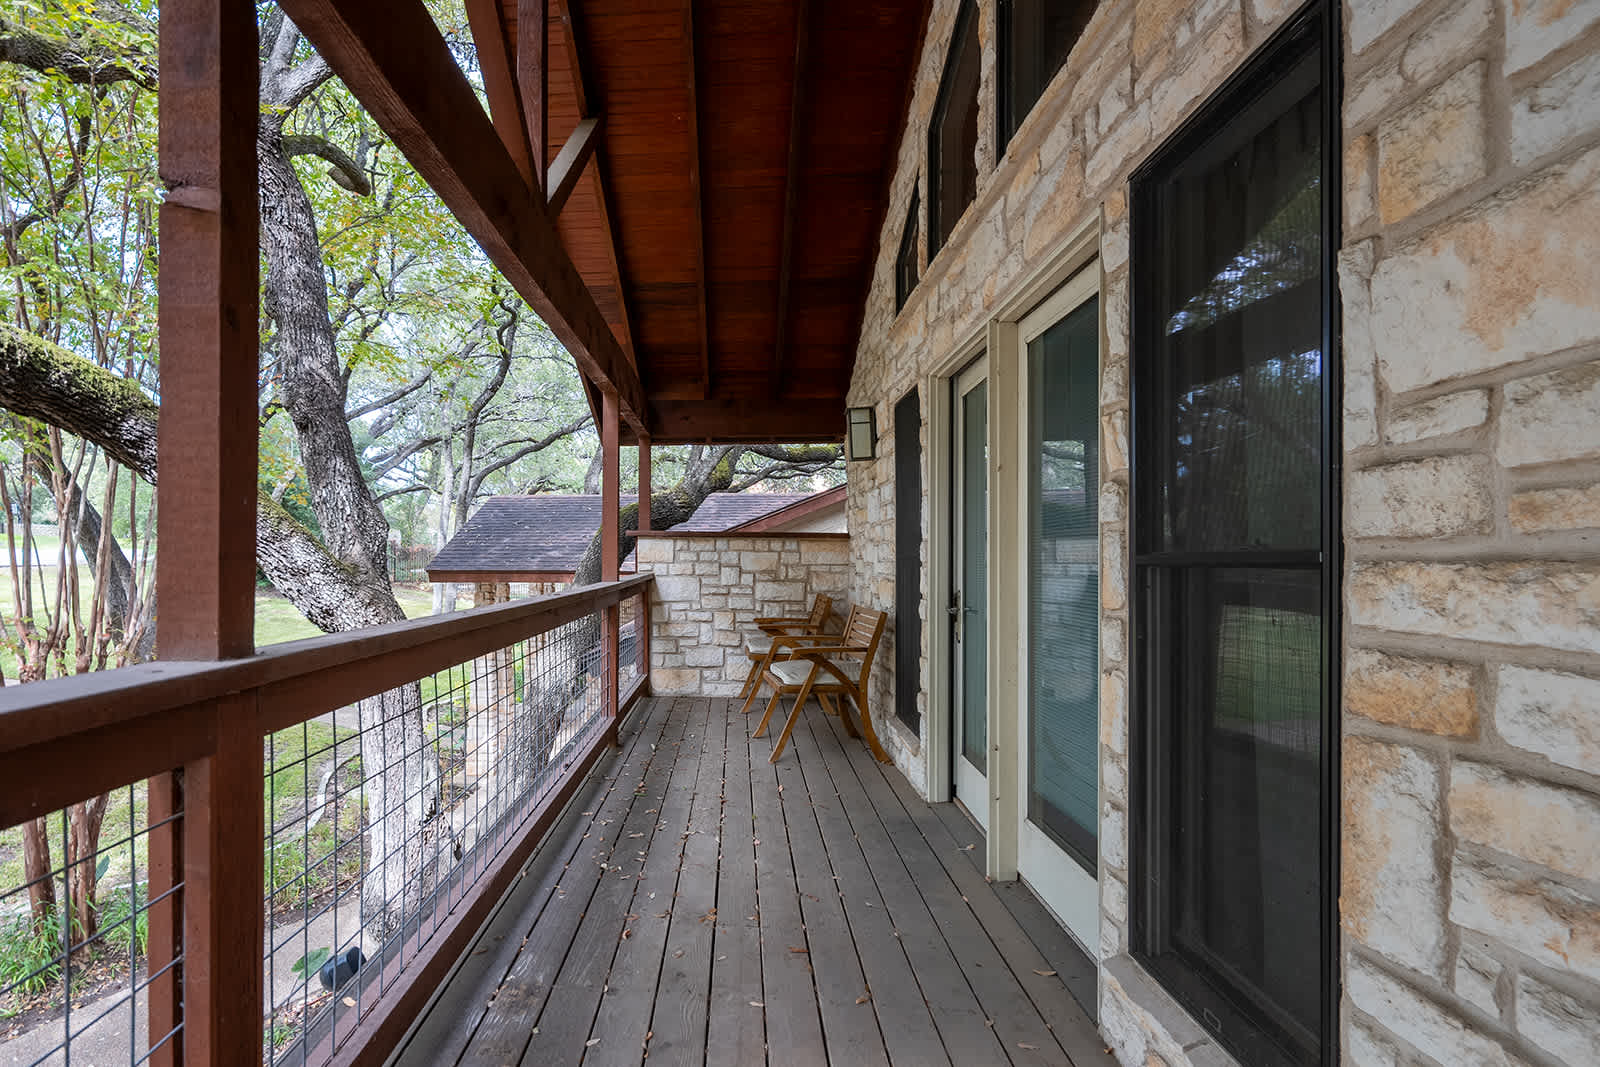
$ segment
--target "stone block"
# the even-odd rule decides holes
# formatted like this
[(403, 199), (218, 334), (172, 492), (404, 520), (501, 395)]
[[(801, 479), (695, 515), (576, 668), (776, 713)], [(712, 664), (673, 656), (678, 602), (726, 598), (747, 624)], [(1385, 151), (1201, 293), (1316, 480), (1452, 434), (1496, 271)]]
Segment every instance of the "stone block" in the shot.
[(1504, 1048), (1435, 1002), (1367, 961), (1357, 958), (1350, 960), (1346, 973), (1345, 990), (1353, 1004), (1387, 1029), (1441, 1063), (1494, 1067), (1515, 1067), (1522, 1062), (1507, 1053)]
[(1126, 644), (1124, 623), (1120, 618), (1104, 617), (1101, 624), (1102, 659), (1105, 664), (1118, 664), (1124, 660)]
[(1591, 652), (1600, 647), (1600, 563), (1530, 561), (1465, 564), (1414, 562), (1354, 563), (1347, 586), (1348, 621), (1355, 625), (1505, 644)]
[(656, 695), (699, 695), (700, 671), (696, 669), (676, 668), (653, 668), (651, 672), (651, 688)]
[(1132, 48), (1134, 56), (1141, 59), (1169, 41), (1177, 32), (1188, 12), (1189, 0), (1138, 0), (1134, 6)]
[(1348, 1032), (1348, 1038), (1345, 1048), (1345, 1062), (1362, 1067), (1398, 1067), (1399, 1061), (1394, 1046), (1369, 1028), (1352, 1019)]
[(1518, 72), (1535, 64), (1557, 49), (1572, 41), (1600, 20), (1600, 4), (1590, 0), (1517, 0), (1517, 2), (1503, 5), (1506, 37), (1505, 70), (1507, 74)]
[(1355, 538), (1435, 538), (1490, 531), (1494, 520), (1493, 465), (1482, 456), (1449, 456), (1397, 463), (1346, 473), (1346, 533)]
[(1375, 264), (1375, 241), (1368, 239), (1341, 250), (1337, 259), (1343, 319), (1342, 328), (1344, 354), (1343, 443), (1347, 449), (1378, 444), (1376, 384), (1376, 358), (1371, 318), (1370, 284)]
[(717, 575), (718, 584), (725, 589), (736, 589), (745, 586), (745, 572), (738, 566), (721, 565)]
[(1419, 6), (1422, 0), (1368, 0), (1349, 5), (1347, 43), (1353, 53), (1358, 54), (1370, 47), (1392, 28)]
[(1108, 876), (1101, 880), (1101, 899), (1102, 909), (1111, 919), (1124, 924), (1128, 918), (1128, 893), (1126, 884), (1120, 879)]
[(1483, 91), (1485, 64), (1479, 61), (1466, 67), (1407, 108), (1382, 122), (1378, 130), (1378, 203), (1380, 218), (1386, 225), (1393, 224), (1483, 177), (1487, 171)]
[[(1236, 5), (1201, 39), (1180, 44), (1178, 51), (1180, 67), (1164, 73), (1152, 88), (1150, 100), (1150, 122), (1153, 131), (1163, 133), (1175, 128), (1190, 108), (1207, 95), (1236, 67), (1244, 49), (1244, 34), (1242, 13)], [(1197, 12), (1193, 17), (1198, 25), (1206, 16)]]
[(1371, 328), (1380, 368), (1392, 391), (1403, 392), (1600, 340), (1600, 151), (1598, 147), (1487, 199), (1378, 263), (1371, 278)]
[(1586, 1002), (1554, 988), (1526, 974), (1520, 974), (1517, 983), (1517, 1029), (1524, 1037), (1562, 1063), (1572, 1064), (1593, 1063), (1600, 1051), (1600, 1010), (1592, 999)]
[(1512, 526), (1520, 532), (1531, 533), (1560, 530), (1600, 528), (1600, 484), (1579, 488), (1563, 488), (1525, 491), (1513, 495), (1509, 503), (1509, 518)]
[(1451, 828), (1458, 840), (1477, 843), (1578, 878), (1600, 882), (1600, 799), (1586, 793), (1504, 773), (1491, 766), (1457, 759), (1452, 766), (1449, 795)]
[(1108, 803), (1102, 805), (1099, 831), (1100, 855), (1102, 863), (1105, 867), (1123, 869), (1126, 865), (1127, 830), (1125, 814), (1123, 810)]
[(1600, 456), (1600, 360), (1510, 382), (1505, 386), (1496, 457), (1508, 467)]
[(1449, 921), (1494, 938), (1545, 966), (1575, 974), (1591, 981), (1600, 980), (1600, 900), (1571, 888), (1502, 865), (1457, 852), (1452, 868)]
[(1349, 140), (1345, 147), (1343, 169), (1344, 180), (1343, 199), (1346, 226), (1359, 227), (1371, 217), (1375, 208), (1375, 186), (1372, 165), (1376, 154), (1376, 142), (1371, 134), (1365, 133)]
[(1411, 36), (1400, 56), (1400, 73), (1413, 84), (1427, 84), (1473, 50), (1487, 33), (1493, 20), (1494, 6), (1489, 0), (1454, 0), (1444, 6), (1441, 14)]
[(674, 562), (674, 543), (669, 539), (641, 538), (636, 543), (636, 558), (639, 564), (657, 564)]
[(683, 604), (693, 604), (699, 602), (701, 586), (699, 578), (686, 575), (667, 575), (657, 574), (655, 581), (655, 595), (659, 601)]
[(1126, 769), (1120, 758), (1111, 754), (1106, 754), (1102, 762), (1100, 781), (1101, 795), (1108, 800), (1123, 805), (1128, 804), (1127, 775)]
[(720, 647), (703, 645), (686, 650), (684, 654), (685, 665), (693, 667), (721, 667), (724, 662), (725, 650)]
[(1103, 416), (1101, 420), (1101, 444), (1103, 469), (1108, 473), (1126, 472), (1128, 464), (1127, 458), (1128, 446), (1128, 420), (1127, 411), (1117, 410)]
[(1488, 418), (1488, 394), (1486, 390), (1477, 389), (1450, 394), (1427, 401), (1402, 407), (1390, 413), (1385, 426), (1385, 439), (1392, 444), (1405, 444), (1461, 432), (1481, 426)]
[(1443, 897), (1445, 879), (1435, 855), (1443, 832), (1438, 769), (1432, 761), (1413, 749), (1357, 737), (1348, 737), (1343, 752), (1341, 911), (1343, 928), (1350, 935), (1393, 960), (1430, 976), (1443, 978), (1446, 952)]
[(1148, 101), (1142, 101), (1125, 115), (1109, 136), (1100, 142), (1088, 156), (1084, 170), (1085, 185), (1090, 190), (1098, 189), (1119, 172), (1152, 138), (1151, 116)]
[(1352, 649), (1347, 658), (1343, 700), (1347, 711), (1374, 721), (1445, 736), (1476, 737), (1478, 716), (1473, 668), (1445, 662), (1394, 656), (1366, 649)]
[(1573, 140), (1591, 133), (1600, 125), (1600, 53), (1591, 52), (1544, 81), (1519, 93), (1512, 102), (1511, 148), (1513, 163), (1525, 165)]
[(1126, 753), (1128, 740), (1127, 719), (1127, 697), (1125, 677), (1121, 670), (1104, 672), (1101, 676), (1100, 697), (1100, 743), (1118, 756)]
[(779, 561), (777, 552), (771, 551), (741, 551), (739, 555), (739, 563), (745, 572), (755, 575), (760, 575), (774, 570), (777, 566)]
[(1497, 996), (1497, 986), (1504, 967), (1499, 961), (1480, 948), (1464, 941), (1458, 950), (1454, 980), (1454, 989), (1457, 995), (1492, 1018), (1499, 1018), (1501, 1014)]
[(1121, 610), (1126, 604), (1127, 597), (1126, 580), (1126, 549), (1124, 537), (1119, 531), (1102, 532), (1101, 543), (1102, 557), (1100, 579), (1101, 605), (1104, 610), (1113, 611)]
[(800, 542), (799, 547), (800, 562), (809, 565), (848, 565), (850, 558), (850, 543), (845, 540), (832, 539), (822, 540), (808, 539)]

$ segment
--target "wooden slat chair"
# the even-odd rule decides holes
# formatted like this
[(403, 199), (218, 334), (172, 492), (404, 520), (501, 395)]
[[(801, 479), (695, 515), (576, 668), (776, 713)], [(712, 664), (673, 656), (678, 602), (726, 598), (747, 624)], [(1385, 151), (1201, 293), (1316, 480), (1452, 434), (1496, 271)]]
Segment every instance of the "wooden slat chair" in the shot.
[[(768, 762), (775, 762), (782, 754), (808, 698), (816, 694), (820, 706), (828, 696), (850, 697), (861, 718), (861, 732), (876, 759), (889, 763), (890, 757), (882, 747), (873, 728), (867, 696), (871, 667), (886, 624), (886, 612), (854, 607), (838, 644), (795, 647), (788, 654), (789, 658), (773, 659), (764, 678), (776, 689), (753, 736), (762, 736), (784, 694), (796, 693), (794, 704)], [(857, 736), (844, 700), (840, 699), (838, 716), (851, 736)]]
[(752, 620), (762, 633), (747, 639), (745, 651), (752, 663), (740, 695), (745, 698), (741, 713), (748, 713), (755, 696), (759, 692), (763, 676), (776, 651), (807, 642), (795, 639), (821, 637), (831, 640), (838, 635), (825, 635), (826, 625), (831, 617), (833, 601), (830, 595), (819, 594), (815, 597), (811, 613), (807, 616), (781, 617), (763, 617)]

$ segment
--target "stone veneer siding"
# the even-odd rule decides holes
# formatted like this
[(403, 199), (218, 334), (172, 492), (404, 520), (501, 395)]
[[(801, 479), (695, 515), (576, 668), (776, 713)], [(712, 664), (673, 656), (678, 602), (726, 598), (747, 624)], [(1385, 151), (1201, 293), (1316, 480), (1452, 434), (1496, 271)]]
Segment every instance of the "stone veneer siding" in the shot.
[[(743, 649), (746, 637), (757, 632), (751, 620), (759, 616), (807, 616), (817, 593), (834, 597), (833, 631), (841, 628), (847, 611), (849, 548), (847, 539), (835, 534), (795, 534), (740, 536), (673, 536), (669, 533), (641, 537), (637, 544), (638, 567), (656, 576), (652, 596), (651, 691), (665, 695), (737, 695), (750, 667)], [(873, 672), (885, 670), (884, 645), (880, 645)]]
[[(1600, 36), (1596, 0), (1353, 0), (1344, 4), (1344, 242), (1345, 513), (1342, 1061), (1361, 1064), (1592, 1063), (1600, 1040)], [(894, 257), (913, 188), (926, 189), (926, 131), (958, 3), (934, 0), (864, 320), (849, 403), (876, 405), (878, 426), (890, 426), (895, 401), (917, 386), (928, 426), (928, 377), (1086, 223), (1098, 222), (1103, 317), (1102, 416), (1101, 1029), (1123, 1064), (1231, 1062), (1127, 955), (1127, 688), (1128, 173), (1300, 5), (1286, 0), (1104, 0), (1068, 61), (999, 160), (994, 141), (995, 13), (993, 0), (978, 0), (982, 47), (977, 198), (930, 264), (923, 227), (922, 278), (901, 312), (894, 310)], [(893, 434), (882, 435), (877, 460), (849, 465), (850, 597), (893, 610)], [(924, 780), (920, 745), (903, 732), (879, 729), (897, 762), (919, 788)], [(891, 719), (893, 672), (876, 672), (874, 707)]]

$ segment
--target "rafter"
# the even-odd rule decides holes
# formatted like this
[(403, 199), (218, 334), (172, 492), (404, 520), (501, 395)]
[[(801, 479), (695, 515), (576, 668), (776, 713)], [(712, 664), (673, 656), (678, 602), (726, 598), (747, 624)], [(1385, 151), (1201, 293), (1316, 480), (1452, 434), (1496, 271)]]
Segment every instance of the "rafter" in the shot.
[(809, 88), (807, 76), (808, 62), (810, 0), (799, 0), (796, 10), (796, 40), (782, 227), (773, 364), (770, 380), (773, 402), (781, 396), (786, 379), (787, 340), (794, 251), (794, 228), (799, 196), (802, 145)]
[[(636, 376), (640, 374), (632, 318), (610, 202), (603, 145), (597, 143), (593, 166), (596, 194), (596, 202), (613, 280), (615, 285), (623, 332), (622, 345)], [(583, 25), (579, 0), (563, 0), (561, 5), (564, 42), (567, 52), (579, 119), (595, 116), (595, 111), (591, 99), (591, 89), (586, 78), (581, 45)]]
[(694, 0), (684, 0), (684, 34), (687, 62), (686, 82), (688, 99), (687, 118), (689, 145), (689, 167), (690, 189), (694, 204), (694, 234), (696, 261), (702, 399), (710, 399), (713, 389), (709, 328), (708, 292), (701, 149), (699, 130), (698, 79), (694, 10)]
[(499, 0), (465, 0), (465, 6), (494, 127), (530, 189), (534, 184), (534, 174), (522, 98), (518, 90), (511, 45)]
[(284, 10), (482, 247), (495, 264), (574, 357), (586, 378), (617, 391), (625, 418), (639, 431), (648, 432), (644, 392), (631, 359), (625, 354), (564, 248), (542, 204), (535, 203), (421, 0), (391, 0), (383, 5), (364, 0), (284, 0)]
[(520, 92), (537, 188), (546, 189), (546, 165), (548, 157), (548, 19), (547, 0), (518, 0), (518, 11), (516, 57), (516, 79)]
[(598, 148), (601, 118), (597, 117), (582, 118), (549, 167), (547, 209), (553, 218), (557, 216), (575, 188), (588, 162)]

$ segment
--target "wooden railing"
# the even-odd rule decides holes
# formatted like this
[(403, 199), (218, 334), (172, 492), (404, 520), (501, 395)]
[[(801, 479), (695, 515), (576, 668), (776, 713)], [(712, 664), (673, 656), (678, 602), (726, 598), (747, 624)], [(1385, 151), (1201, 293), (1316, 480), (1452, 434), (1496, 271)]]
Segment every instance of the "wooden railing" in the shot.
[[(350, 1012), (341, 1027), (301, 1035), (310, 1062), (379, 1063), (389, 1054), (602, 752), (615, 742), (620, 719), (648, 687), (649, 574), (544, 597), (273, 646), (245, 659), (215, 662), (162, 662), (0, 689), (0, 827), (12, 827), (106, 792), (148, 779), (148, 1013), (152, 1063), (258, 1064), (263, 1057), (263, 744), (275, 733), (597, 615), (603, 651), (599, 722), (565, 742), (561, 765), (528, 805), (498, 818), (471, 873), (435, 895), (428, 923), (410, 927), (389, 952), (395, 977)], [(638, 625), (631, 640), (641, 663), (630, 684), (618, 691), (618, 608), (628, 600)]]

